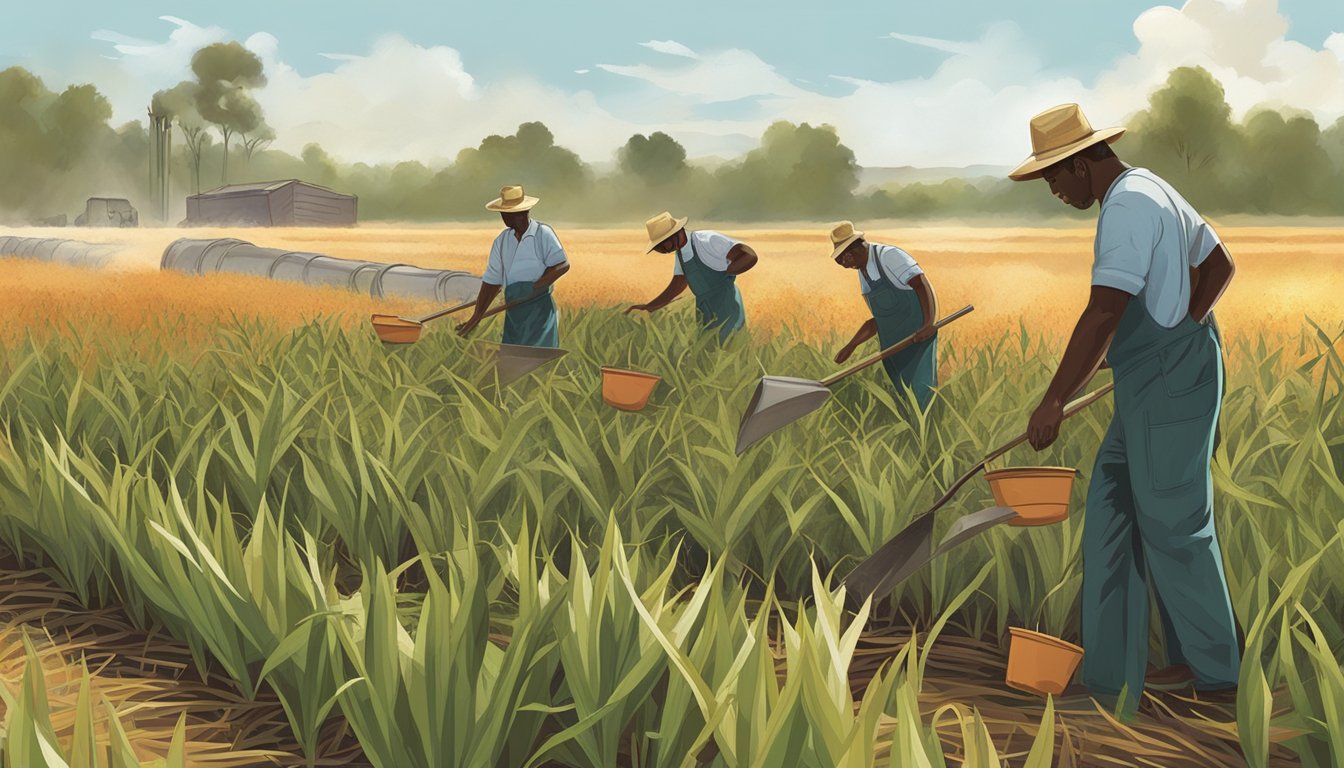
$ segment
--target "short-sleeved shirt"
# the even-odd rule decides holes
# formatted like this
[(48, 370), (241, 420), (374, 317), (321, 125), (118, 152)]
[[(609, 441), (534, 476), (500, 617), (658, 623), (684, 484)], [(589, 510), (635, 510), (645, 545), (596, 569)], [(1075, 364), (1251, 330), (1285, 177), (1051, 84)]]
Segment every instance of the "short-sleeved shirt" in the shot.
[(518, 239), (511, 228), (506, 228), (497, 236), (492, 245), (486, 269), (482, 277), (483, 282), (493, 285), (504, 285), (537, 280), (547, 268), (566, 263), (566, 255), (556, 234), (550, 226), (532, 219), (522, 238)]
[(741, 242), (717, 232), (708, 230), (688, 232), (688, 239), (694, 241), (694, 256), (690, 243), (681, 249), (680, 257), (674, 260), (674, 275), (684, 275), (682, 260), (688, 261), (698, 255), (702, 263), (715, 271), (726, 272), (729, 264), (728, 253)]
[(1174, 328), (1187, 313), (1191, 296), (1190, 269), (1199, 266), (1220, 242), (1217, 233), (1173, 187), (1147, 169), (1133, 167), (1120, 175), (1103, 198), (1094, 247), (1093, 285), (1117, 289), (1141, 298), (1151, 317), (1163, 327)]
[(865, 268), (859, 270), (859, 280), (862, 294), (870, 293), (872, 283), (879, 280), (882, 272), (898, 289), (911, 290), (910, 281), (915, 277), (924, 273), (913, 258), (901, 248), (870, 242), (870, 257)]

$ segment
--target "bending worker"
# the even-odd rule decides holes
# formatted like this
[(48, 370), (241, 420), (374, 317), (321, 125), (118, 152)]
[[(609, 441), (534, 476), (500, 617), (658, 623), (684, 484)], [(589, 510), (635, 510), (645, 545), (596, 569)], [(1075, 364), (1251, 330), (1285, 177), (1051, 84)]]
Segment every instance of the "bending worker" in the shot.
[(688, 218), (676, 219), (666, 211), (645, 222), (649, 240), (646, 252), (675, 253), (673, 276), (667, 287), (649, 303), (630, 306), (625, 313), (636, 310), (655, 311), (667, 305), (689, 286), (696, 299), (697, 313), (706, 329), (717, 329), (722, 343), (731, 333), (745, 326), (745, 313), (740, 292), (735, 284), (736, 277), (752, 268), (759, 261), (756, 252), (745, 244), (714, 231), (706, 230), (689, 232), (684, 229)]
[(908, 253), (898, 247), (866, 242), (863, 231), (855, 231), (852, 222), (844, 221), (834, 226), (830, 234), (833, 249), (832, 258), (840, 266), (858, 271), (860, 289), (873, 315), (834, 358), (837, 363), (844, 363), (859, 346), (876, 335), (883, 349), (913, 334), (916, 344), (882, 361), (887, 373), (898, 390), (906, 386), (913, 391), (921, 408), (926, 407), (936, 384), (936, 334), (937, 300), (932, 286), (920, 267)]
[(1044, 179), (1057, 199), (1080, 210), (1100, 202), (1089, 302), (1078, 321), (1043, 400), (1029, 419), (1028, 440), (1039, 451), (1057, 438), (1064, 402), (1086, 384), (1104, 360), (1113, 370), (1115, 413), (1098, 452), (1088, 490), (1083, 538), (1082, 641), (1085, 648), (1081, 683), (1099, 700), (1114, 701), (1123, 690), (1129, 707), (1135, 707), (1144, 687), (1148, 647), (1149, 577), (1159, 602), (1172, 666), (1148, 674), (1149, 686), (1171, 688), (1189, 685), (1202, 692), (1235, 689), (1241, 654), (1214, 519), (1210, 465), (1224, 373), (1218, 335), (1209, 320), (1212, 309), (1234, 276), (1234, 263), (1212, 228), (1173, 187), (1147, 169), (1126, 167), (1108, 146), (1123, 134), (1121, 127), (1094, 131), (1076, 104), (1048, 109), (1030, 120), (1033, 155), (1011, 173), (1012, 180)]
[(464, 337), (473, 332), (503, 285), (506, 310), (502, 342), (508, 344), (555, 348), (559, 346), (557, 309), (552, 295), (553, 283), (570, 269), (566, 254), (554, 230), (549, 226), (530, 219), (529, 212), (539, 199), (525, 195), (522, 186), (503, 187), (500, 197), (486, 205), (487, 210), (499, 212), (506, 227), (493, 242), (475, 307), (470, 318), (458, 327), (458, 333)]

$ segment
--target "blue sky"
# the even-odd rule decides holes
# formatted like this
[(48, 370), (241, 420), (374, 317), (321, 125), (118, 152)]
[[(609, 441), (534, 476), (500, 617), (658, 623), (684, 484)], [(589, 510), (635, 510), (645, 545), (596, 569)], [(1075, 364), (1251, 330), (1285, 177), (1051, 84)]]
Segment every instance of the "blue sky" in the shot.
[[(396, 159), (400, 148), (424, 159), (447, 158), (489, 131), (507, 130), (531, 110), (586, 156), (599, 158), (633, 130), (678, 129), (694, 154), (734, 154), (773, 118), (834, 123), (869, 164), (1012, 162), (1008, 143), (957, 125), (954, 139), (975, 141), (963, 154), (955, 142), (933, 141), (927, 152), (909, 144), (924, 137), (943, 138), (949, 128), (911, 130), (913, 121), (987, 122), (1019, 120), (1048, 105), (1031, 99), (1094, 97), (1092, 110), (1106, 120), (1119, 120), (1136, 109), (1164, 66), (1206, 62), (1232, 81), (1255, 80), (1229, 89), (1229, 99), (1290, 102), (1304, 90), (1277, 82), (1300, 70), (1321, 70), (1316, 87), (1334, 87), (1332, 65), (1344, 57), (1344, 2), (1332, 0), (1194, 0), (1186, 4), (1148, 0), (1005, 2), (974, 1), (849, 3), (701, 2), (636, 6), (628, 2), (342, 3), (311, 0), (237, 0), (211, 3), (122, 1), (115, 3), (35, 3), (0, 26), (0, 67), (18, 63), (38, 71), (53, 85), (91, 80), (112, 98), (120, 119), (141, 114), (148, 94), (185, 76), (186, 46), (218, 39), (243, 39), (267, 59), (275, 93), (261, 95), (286, 146), (317, 139), (348, 159)], [(1304, 106), (1328, 120), (1344, 107), (1328, 97)], [(426, 100), (393, 79), (419, 83), (431, 94)]]

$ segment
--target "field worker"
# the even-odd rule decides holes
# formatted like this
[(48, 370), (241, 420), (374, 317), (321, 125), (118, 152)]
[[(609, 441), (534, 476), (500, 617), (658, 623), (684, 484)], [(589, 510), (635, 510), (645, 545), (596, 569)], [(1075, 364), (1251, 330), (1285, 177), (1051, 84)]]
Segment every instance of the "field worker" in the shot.
[(858, 271), (860, 290), (872, 314), (834, 358), (837, 363), (844, 363), (859, 346), (876, 335), (883, 349), (913, 334), (918, 343), (883, 361), (887, 374), (899, 392), (905, 386), (913, 391), (921, 408), (926, 407), (936, 384), (936, 336), (937, 299), (932, 285), (914, 259), (901, 248), (866, 241), (862, 231), (856, 231), (850, 221), (844, 221), (834, 226), (829, 234), (833, 250), (831, 257), (840, 266)]
[(646, 252), (675, 253), (673, 276), (667, 287), (649, 303), (633, 305), (625, 313), (637, 310), (652, 312), (664, 307), (689, 286), (696, 299), (697, 313), (706, 329), (717, 329), (722, 343), (731, 333), (745, 326), (745, 313), (741, 295), (735, 283), (736, 277), (752, 268), (759, 261), (756, 252), (747, 245), (715, 231), (706, 230), (689, 232), (684, 228), (688, 218), (674, 218), (669, 212), (662, 212), (646, 222), (648, 245)]
[(1058, 437), (1064, 402), (1087, 383), (1104, 360), (1114, 372), (1115, 413), (1097, 455), (1087, 496), (1083, 541), (1082, 640), (1085, 650), (1081, 682), (1098, 699), (1113, 700), (1123, 689), (1132, 708), (1142, 695), (1148, 650), (1149, 576), (1161, 608), (1173, 665), (1148, 675), (1151, 687), (1175, 687), (1183, 679), (1200, 691), (1232, 691), (1237, 685), (1240, 649), (1214, 519), (1210, 463), (1224, 375), (1220, 343), (1209, 314), (1233, 277), (1234, 264), (1212, 228), (1173, 187), (1147, 169), (1126, 167), (1108, 146), (1123, 134), (1121, 127), (1094, 131), (1076, 104), (1044, 111), (1030, 120), (1033, 154), (1009, 175), (1013, 180), (1045, 179), (1055, 197), (1081, 211), (1100, 201), (1089, 299), (1042, 401), (1029, 420), (1029, 441), (1039, 451)]
[(557, 309), (552, 294), (552, 284), (570, 269), (566, 254), (554, 230), (549, 226), (530, 218), (529, 211), (538, 202), (538, 198), (525, 195), (522, 186), (507, 186), (502, 189), (499, 197), (486, 205), (487, 210), (499, 212), (506, 228), (493, 241), (473, 315), (458, 327), (458, 334), (465, 337), (473, 331), (503, 285), (506, 306), (502, 343), (554, 348), (559, 346)]

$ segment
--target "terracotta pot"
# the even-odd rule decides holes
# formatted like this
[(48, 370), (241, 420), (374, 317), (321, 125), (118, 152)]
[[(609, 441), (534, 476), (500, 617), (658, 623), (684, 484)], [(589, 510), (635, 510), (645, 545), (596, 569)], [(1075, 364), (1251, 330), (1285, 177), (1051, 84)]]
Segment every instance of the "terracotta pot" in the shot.
[(1006, 678), (1006, 683), (1013, 688), (1041, 695), (1062, 693), (1068, 685), (1085, 652), (1081, 647), (1042, 633), (1015, 627), (1009, 627), (1011, 636)]
[(628, 411), (639, 411), (645, 407), (660, 377), (650, 374), (602, 366), (602, 392), (604, 402), (617, 409)]
[(1021, 467), (992, 471), (985, 474), (997, 504), (1013, 509), (1019, 517), (1007, 522), (1011, 525), (1026, 526), (1043, 525), (1060, 522), (1068, 517), (1071, 492), (1078, 470), (1064, 467)]
[(374, 314), (371, 319), (374, 328), (380, 340), (385, 343), (398, 344), (414, 343), (419, 339), (423, 328), (422, 324), (406, 320), (393, 315), (384, 315)]

